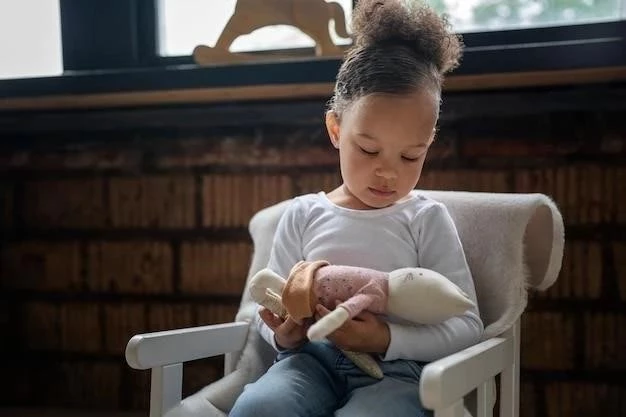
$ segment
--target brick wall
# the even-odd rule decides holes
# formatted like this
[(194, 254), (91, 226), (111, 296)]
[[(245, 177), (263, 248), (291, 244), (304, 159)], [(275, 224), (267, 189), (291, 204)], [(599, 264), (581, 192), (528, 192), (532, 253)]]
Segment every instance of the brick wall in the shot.
[[(0, 392), (1, 404), (80, 407), (95, 409), (141, 409), (147, 407), (149, 374), (129, 369), (122, 360), (125, 344), (134, 333), (230, 321), (235, 314), (252, 248), (245, 226), (258, 209), (299, 193), (332, 188), (338, 184), (337, 159), (318, 124), (228, 130), (119, 132), (99, 135), (30, 134), (27, 139), (3, 144), (0, 155), (1, 298), (0, 319), (4, 334), (2, 346), (8, 383)], [(431, 154), (420, 186), (427, 188), (506, 192), (543, 192), (555, 198), (565, 216), (568, 237), (562, 273), (556, 285), (544, 294), (533, 295), (523, 322), (521, 415), (531, 417), (626, 415), (626, 308), (626, 124), (621, 112), (608, 110), (474, 118), (445, 122)], [(220, 358), (194, 362), (185, 369), (185, 393), (190, 393), (221, 375)]]

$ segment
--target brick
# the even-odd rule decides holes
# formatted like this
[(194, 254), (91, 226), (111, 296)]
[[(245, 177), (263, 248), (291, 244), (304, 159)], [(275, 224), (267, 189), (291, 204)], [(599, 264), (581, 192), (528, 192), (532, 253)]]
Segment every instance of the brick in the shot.
[(0, 157), (0, 170), (10, 170), (14, 171), (25, 170), (35, 170), (39, 171), (48, 170), (133, 170), (140, 166), (143, 154), (139, 151), (126, 149), (97, 149), (50, 151), (15, 151)]
[(472, 171), (473, 177), (472, 177), (474, 185), (471, 189), (477, 192), (509, 192), (511, 191), (509, 183), (509, 174), (504, 171), (492, 171), (494, 170), (484, 171)]
[(173, 281), (172, 274), (173, 266), (172, 251), (169, 243), (145, 241), (133, 241), (129, 242), (102, 242), (89, 244), (87, 250), (87, 281), (90, 288), (97, 291), (121, 293), (139, 293), (143, 294), (168, 293), (173, 290)]
[[(157, 150), (154, 159), (155, 166), (162, 169), (182, 168), (186, 169), (233, 163), (239, 163), (236, 158), (251, 154), (259, 160), (268, 159), (268, 157), (262, 158), (260, 154), (264, 147), (254, 147), (249, 139), (245, 138), (237, 138), (227, 137), (225, 138), (212, 138), (186, 139), (178, 141), (175, 145)], [(274, 157), (269, 156), (270, 161), (277, 158), (275, 154)]]
[(159, 168), (164, 169), (181, 168), (185, 169), (209, 167), (281, 167), (334, 165), (338, 164), (338, 153), (328, 142), (321, 145), (303, 145), (301, 141), (294, 145), (278, 146), (266, 144), (247, 138), (227, 138), (182, 141), (175, 149), (165, 149), (157, 152), (154, 163)]
[(337, 171), (334, 172), (324, 173), (308, 173), (300, 176), (295, 179), (295, 184), (297, 188), (297, 194), (316, 193), (320, 191), (330, 192), (336, 188), (342, 183), (340, 173)]
[(426, 168), (423, 173), (418, 183), (418, 188), (423, 189), (483, 192), (504, 192), (509, 191), (508, 179), (508, 175), (505, 171), (493, 170), (430, 170)]
[(602, 114), (602, 119), (605, 124), (605, 127), (608, 134), (613, 134), (622, 138), (626, 141), (626, 123), (624, 123), (624, 116), (623, 112), (617, 109), (612, 110), (608, 110)]
[(553, 196), (555, 196), (556, 184), (556, 170), (552, 168), (545, 169), (542, 168), (538, 169), (530, 169), (516, 170), (514, 174), (514, 191), (521, 193), (534, 193), (539, 192)]
[(457, 155), (456, 146), (456, 135), (453, 133), (449, 133), (442, 131), (436, 137), (434, 142), (428, 151), (426, 162), (426, 166), (428, 166), (429, 161), (440, 160), (444, 160), (453, 158)]
[(63, 351), (70, 352), (89, 352), (93, 353), (101, 351), (102, 330), (99, 316), (100, 308), (98, 304), (84, 303), (63, 304), (60, 308), (60, 320), (61, 342)]
[(617, 221), (618, 217), (620, 198), (618, 191), (620, 185), (618, 184), (620, 168), (611, 166), (605, 168), (605, 173), (602, 186), (607, 207), (603, 212), (603, 222), (608, 223)]
[(582, 382), (572, 381), (563, 381), (561, 382), (554, 382), (546, 384), (545, 394), (547, 407), (546, 414), (547, 417), (567, 417), (590, 416), (621, 416), (626, 415), (626, 386), (622, 385), (612, 385), (605, 383)]
[(460, 151), (463, 157), (468, 158), (487, 158), (510, 159), (524, 158), (527, 159), (536, 159), (550, 157), (559, 157), (576, 153), (580, 147), (579, 143), (571, 141), (567, 141), (556, 142), (548, 139), (534, 140), (530, 138), (520, 138), (514, 139), (479, 137), (466, 137), (461, 143)]
[(0, 183), (0, 229), (11, 229), (14, 225), (14, 185), (9, 183)]
[(22, 343), (25, 349), (40, 350), (59, 350), (61, 347), (61, 337), (60, 333), (61, 323), (60, 310), (58, 306), (54, 304), (43, 302), (26, 302), (21, 307), (22, 330), (24, 339)]
[(607, 215), (611, 210), (611, 205), (616, 195), (611, 188), (613, 186), (605, 169), (592, 165), (578, 165), (565, 167), (525, 170), (519, 170), (515, 172), (515, 192), (538, 192), (546, 194), (553, 198), (561, 210), (567, 224), (597, 224), (607, 220)]
[(616, 274), (617, 283), (619, 290), (619, 295), (621, 300), (626, 302), (626, 243), (622, 242), (613, 242), (612, 244), (614, 263)]
[(603, 136), (600, 142), (599, 148), (599, 152), (603, 154), (618, 155), (626, 153), (626, 137), (622, 134), (615, 132), (610, 132)]
[(211, 358), (191, 362), (185, 365), (183, 377), (183, 397), (185, 397), (195, 393), (207, 385), (219, 379), (223, 374), (224, 369), (222, 360)]
[(190, 228), (195, 226), (195, 181), (193, 176), (171, 176), (128, 178), (112, 178), (109, 182), (109, 200), (112, 226), (123, 228)]
[(337, 167), (339, 164), (339, 158), (338, 151), (329, 144), (326, 146), (321, 147), (317, 146), (313, 146), (292, 148), (288, 148), (283, 151), (283, 166), (310, 167), (322, 166), (327, 167)]
[(202, 224), (207, 227), (245, 227), (256, 212), (263, 208), (291, 197), (293, 193), (293, 186), (289, 177), (285, 175), (211, 175), (203, 177), (202, 182), (203, 215)]
[[(12, 404), (25, 404), (30, 396), (30, 392), (35, 390), (38, 379), (28, 381), (32, 376), (30, 369), (22, 367), (20, 370), (19, 370), (14, 363), (3, 365), (3, 376), (7, 381), (11, 381), (11, 384), (4, 384), (3, 388), (0, 392), (0, 404), (6, 407)], [(37, 406), (41, 405), (41, 397), (37, 398), (32, 398), (29, 405), (33, 406)]]
[(191, 306), (186, 304), (155, 304), (149, 306), (148, 319), (148, 327), (149, 331), (157, 331), (177, 329), (191, 327), (195, 326), (193, 315), (193, 310)]
[[(127, 382), (129, 388), (123, 391), (123, 395), (122, 404), (125, 409), (132, 410), (144, 410), (148, 415), (150, 391), (151, 372), (143, 370), (135, 370), (127, 366), (123, 367), (123, 377)], [(183, 377), (186, 372), (184, 368)]]
[(239, 303), (209, 302), (195, 307), (197, 320), (196, 325), (200, 326), (225, 323), (234, 321), (239, 307)]
[(181, 289), (184, 293), (221, 294), (240, 296), (244, 288), (252, 253), (252, 247), (251, 243), (209, 242), (183, 243), (181, 250)]
[(534, 385), (530, 383), (526, 382), (521, 382), (520, 385), (520, 417), (537, 417), (539, 414), (537, 408), (538, 408)]
[(626, 313), (586, 313), (584, 316), (585, 338), (585, 366), (590, 369), (626, 370), (626, 357), (623, 352), (626, 352)]
[(142, 151), (126, 149), (93, 149), (82, 151), (76, 151), (47, 155), (46, 161), (47, 169), (52, 169), (56, 168), (70, 170), (83, 170), (87, 169), (92, 170), (135, 170), (141, 166), (143, 156)]
[(602, 187), (605, 173), (601, 166), (591, 165), (580, 169), (580, 175), (577, 180), (579, 193), (578, 192), (577, 201), (580, 207), (579, 214), (579, 222), (582, 224), (599, 224), (602, 220), (602, 213), (609, 207), (606, 207), (606, 201), (604, 197), (605, 193)]
[(565, 179), (564, 178), (566, 196), (564, 205), (568, 224), (582, 224), (582, 218), (581, 214), (585, 208), (582, 204), (581, 190), (584, 176), (580, 167), (569, 166), (561, 169), (564, 171)]
[(600, 243), (591, 241), (590, 242), (569, 240), (565, 242), (564, 254), (561, 271), (559, 277), (554, 285), (547, 291), (542, 293), (538, 293), (538, 297), (553, 298), (561, 298), (598, 299), (602, 296), (603, 278), (602, 252)]
[(79, 243), (65, 243), (28, 241), (7, 244), (2, 248), (1, 273), (3, 287), (12, 289), (50, 291), (64, 291), (77, 290), (83, 287), (80, 273), (81, 265)]
[(564, 313), (540, 312), (526, 312), (522, 317), (522, 326), (521, 331), (524, 336), (521, 341), (521, 362), (522, 368), (548, 370), (565, 370), (574, 368), (574, 329), (576, 324), (573, 316)]
[[(64, 382), (58, 379), (59, 374), (57, 364), (39, 359), (37, 355), (31, 355), (28, 361), (20, 360), (6, 361), (3, 365), (3, 372), (8, 383), (3, 384), (3, 388), (0, 392), (0, 397), (6, 395), (7, 400), (2, 402), (3, 407), (13, 404), (17, 406), (21, 405), (36, 406), (38, 407), (47, 405), (50, 402), (55, 400), (60, 403), (60, 397), (54, 397), (54, 390), (61, 391), (57, 384)], [(49, 383), (52, 379), (56, 382), (53, 384)]]
[[(17, 326), (13, 326), (13, 321), (17, 318), (11, 305), (7, 302), (0, 303), (0, 329), (6, 336), (2, 339), (6, 342), (0, 347), (0, 354), (6, 351), (16, 350), (15, 346), (18, 342), (15, 337), (13, 337), (15, 330), (13, 329)], [(20, 316), (21, 317), (25, 316), (22, 313)]]
[[(77, 408), (86, 408), (98, 410), (114, 410), (120, 408), (120, 401), (121, 367), (126, 365), (119, 362), (66, 361), (61, 364), (60, 369), (64, 383), (58, 388), (66, 394), (61, 394), (61, 398), (65, 397), (65, 404)], [(52, 405), (64, 405), (62, 404), (48, 404)]]
[(41, 180), (29, 181), (25, 183), (24, 198), (24, 221), (27, 227), (40, 228), (101, 228), (105, 226), (107, 215), (104, 202), (103, 179), (68, 179), (66, 180)]
[(125, 304), (107, 305), (103, 306), (104, 310), (105, 335), (104, 348), (107, 353), (122, 355), (129, 340), (134, 335), (147, 332), (147, 319), (145, 311), (145, 305), (134, 303), (132, 304)]
[(621, 224), (626, 224), (626, 168), (619, 167), (621, 168), (615, 170), (615, 181), (613, 185), (615, 192), (614, 191), (615, 199), (615, 205), (614, 212), (616, 213), (615, 220), (616, 221)]

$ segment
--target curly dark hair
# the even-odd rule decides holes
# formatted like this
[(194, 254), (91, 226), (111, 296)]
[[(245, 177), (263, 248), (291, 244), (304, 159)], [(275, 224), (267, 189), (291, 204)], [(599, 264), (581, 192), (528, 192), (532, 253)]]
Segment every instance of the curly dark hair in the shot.
[(460, 36), (451, 32), (449, 22), (420, 0), (359, 0), (355, 8), (352, 23), (353, 44), (346, 54), (338, 73), (333, 97), (329, 104), (330, 109), (339, 115), (353, 102), (359, 98), (374, 93), (407, 94), (422, 88), (431, 88), (440, 96), (444, 74), (457, 67), (462, 54), (463, 45)]

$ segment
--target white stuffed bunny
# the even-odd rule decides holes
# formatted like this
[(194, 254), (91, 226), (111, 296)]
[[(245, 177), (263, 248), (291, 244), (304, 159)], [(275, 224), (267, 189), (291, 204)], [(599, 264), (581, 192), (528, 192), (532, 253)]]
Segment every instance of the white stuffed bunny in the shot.
[(386, 314), (416, 323), (425, 324), (436, 324), (463, 313), (474, 306), (474, 302), (457, 286), (442, 275), (432, 270), (421, 268), (403, 268), (386, 273), (366, 268), (330, 265), (325, 261), (306, 262), (302, 260), (292, 268), (287, 280), (268, 269), (263, 269), (251, 279), (250, 288), (252, 298), (261, 305), (267, 298), (268, 291), (281, 296), (283, 305), (288, 315), (297, 322), (313, 317), (316, 305), (321, 304), (332, 311), (310, 326), (306, 336), (311, 340), (323, 339), (347, 321), (365, 310), (378, 314)]

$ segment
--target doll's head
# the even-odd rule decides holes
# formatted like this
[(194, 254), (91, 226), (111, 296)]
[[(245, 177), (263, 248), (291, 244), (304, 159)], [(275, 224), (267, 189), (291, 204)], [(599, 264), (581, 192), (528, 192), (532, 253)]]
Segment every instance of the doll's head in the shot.
[(461, 54), (461, 43), (458, 37), (450, 32), (446, 21), (420, 1), (389, 0), (385, 1), (361, 0), (356, 6), (352, 25), (354, 44), (347, 53), (338, 74), (333, 97), (325, 120), (331, 141), (340, 153), (341, 172), (346, 193), (354, 197), (366, 208), (381, 208), (401, 200), (415, 187), (420, 176), (428, 148), (432, 142), (438, 117), (443, 75), (457, 65)]
[(391, 314), (409, 321), (425, 324), (436, 324), (456, 315), (460, 315), (475, 305), (472, 299), (457, 286), (436, 271), (423, 268), (403, 268), (390, 272), (388, 280), (388, 300), (387, 311)]

